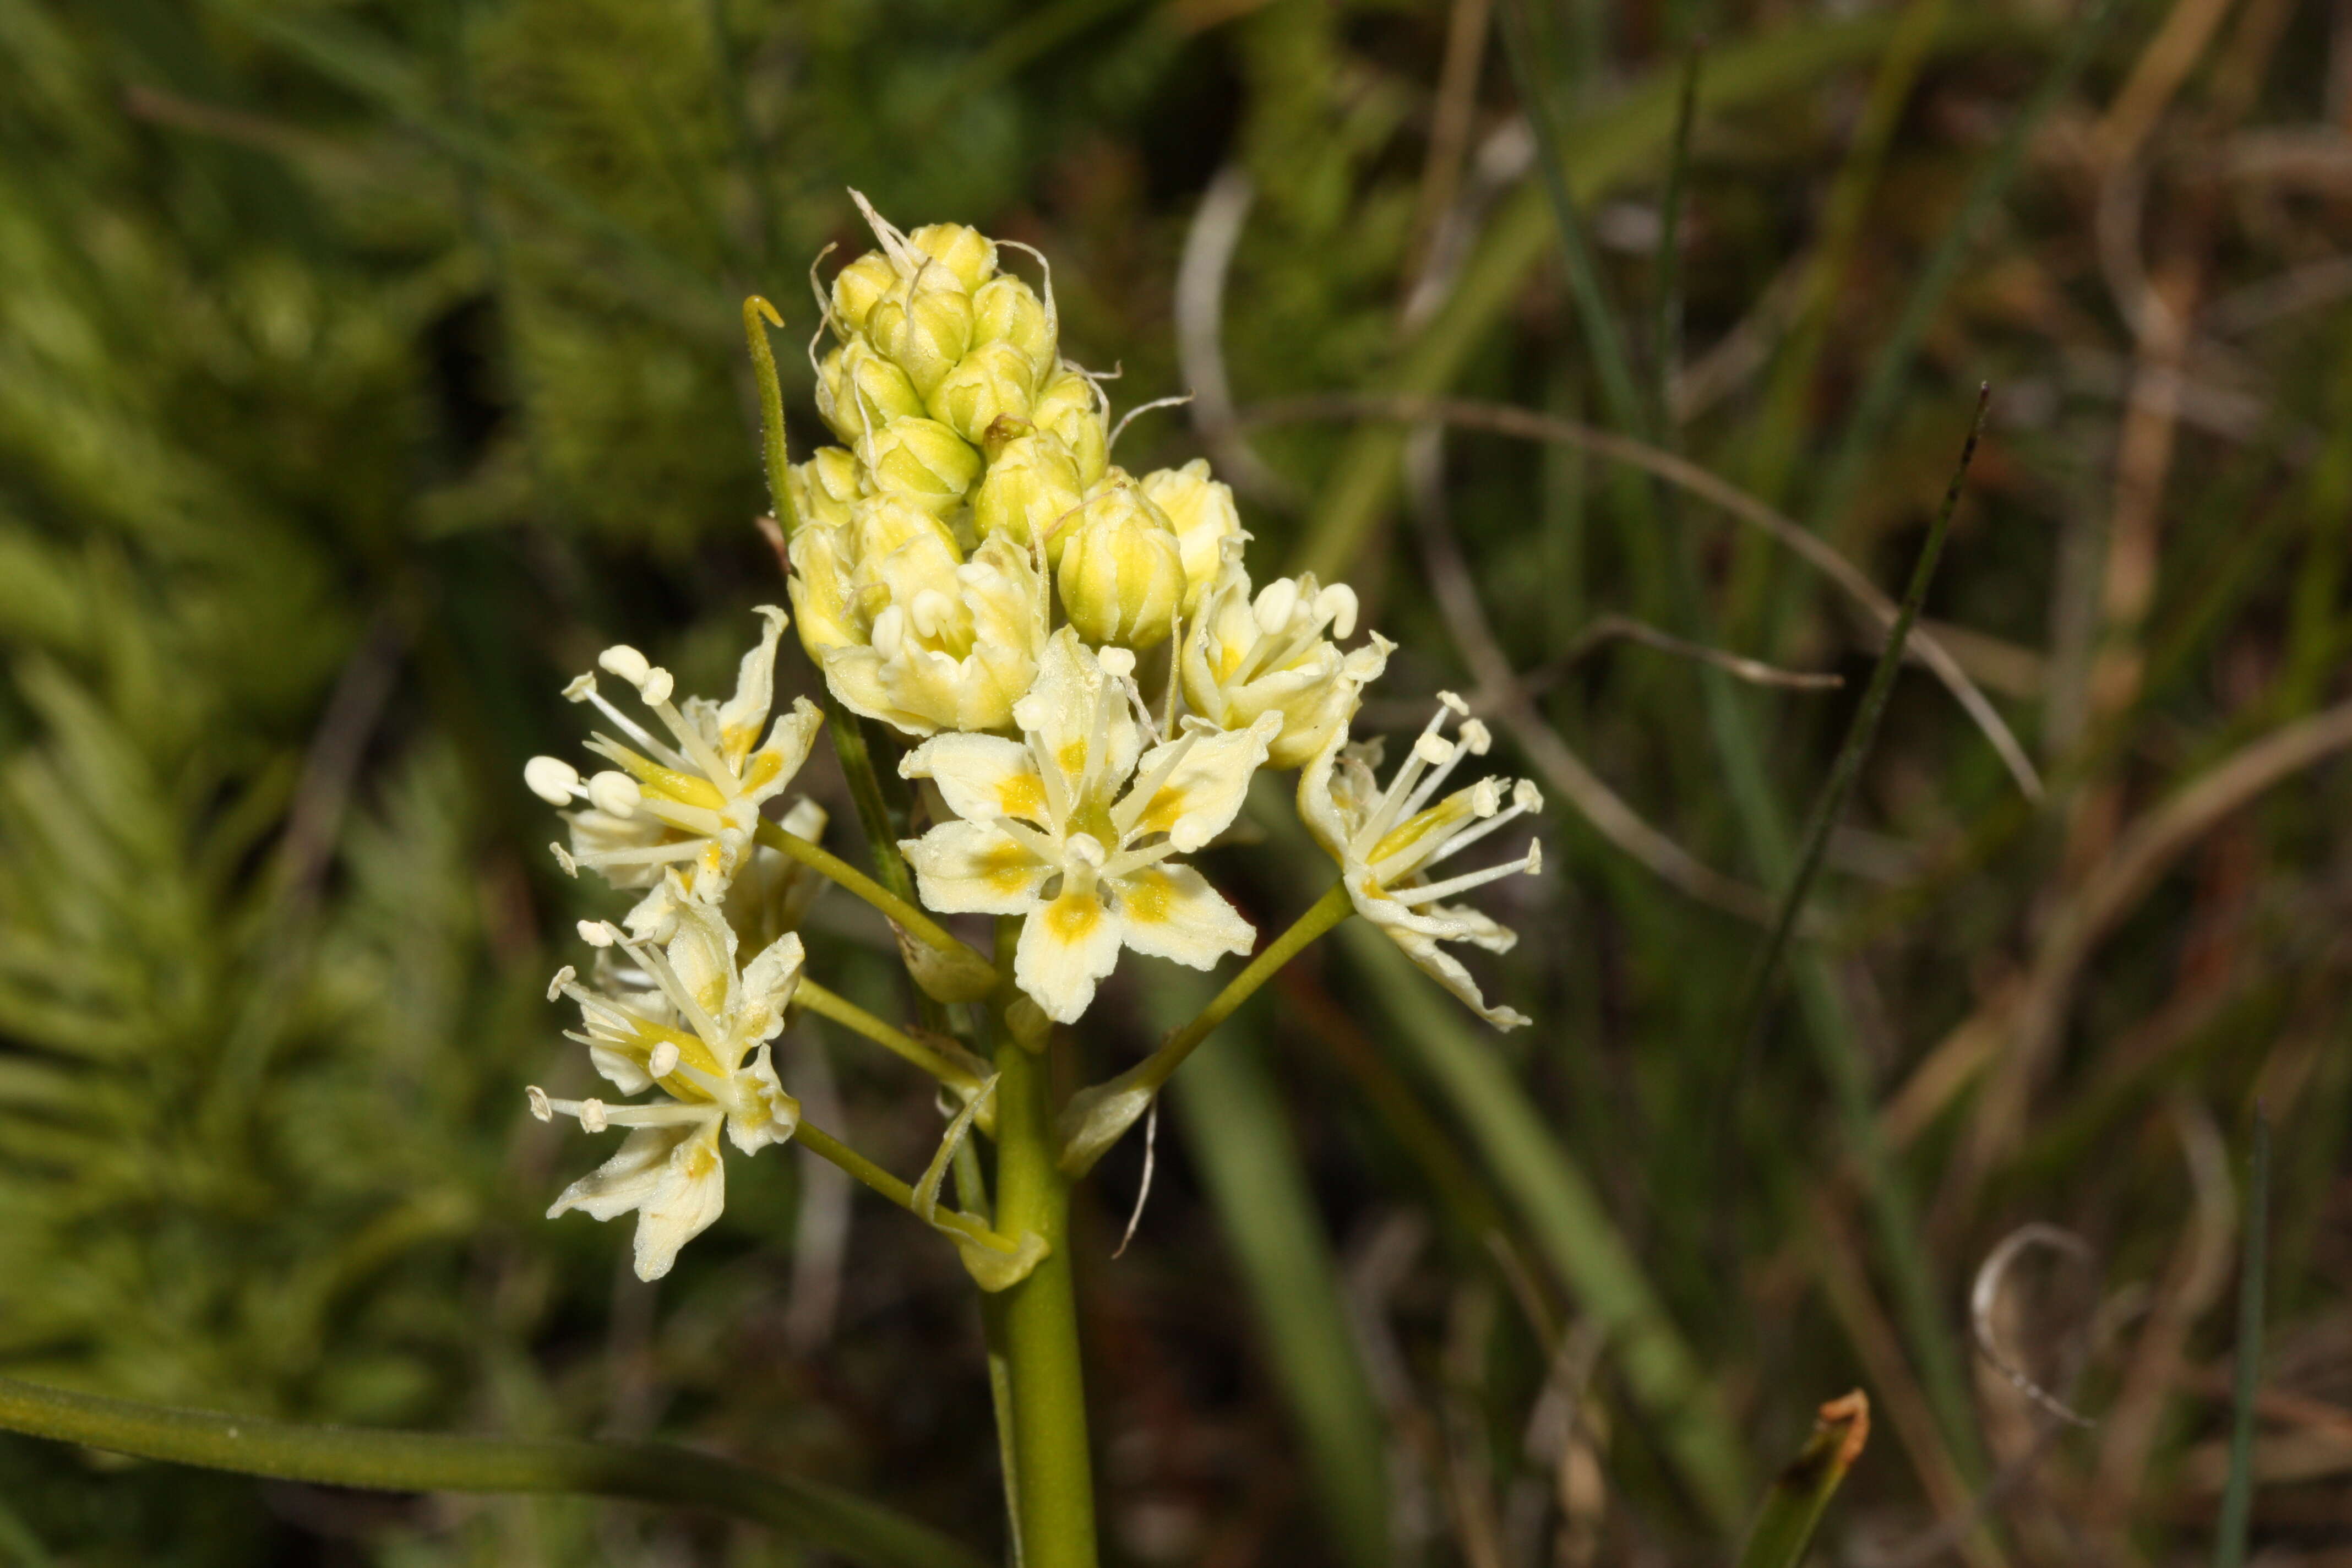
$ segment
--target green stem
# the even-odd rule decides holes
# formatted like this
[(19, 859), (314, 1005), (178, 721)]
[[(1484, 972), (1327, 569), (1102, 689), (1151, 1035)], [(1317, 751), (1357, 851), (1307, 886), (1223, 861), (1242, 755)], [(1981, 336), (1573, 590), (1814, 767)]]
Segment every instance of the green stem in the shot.
[(528, 1439), (300, 1425), (236, 1415), (134, 1404), (0, 1378), (0, 1429), (151, 1459), (310, 1483), (401, 1491), (589, 1494), (708, 1509), (767, 1524), (813, 1546), (881, 1568), (983, 1568), (976, 1553), (925, 1527), (816, 1482), (760, 1471), (719, 1458), (661, 1443)]
[[(985, 960), (933, 920), (903, 891), (894, 891), (819, 846), (787, 831), (780, 824), (762, 818), (755, 834), (759, 844), (775, 848), (832, 880), (878, 910), (900, 931), (946, 958), (954, 971), (973, 970), (984, 977), (991, 973)], [(904, 862), (893, 852), (886, 870), (894, 866), (904, 879)]]
[(1337, 883), (1228, 984), (1192, 1020), (1167, 1037), (1154, 1051), (1122, 1074), (1075, 1094), (1059, 1120), (1062, 1168), (1072, 1175), (1083, 1175), (1141, 1115), (1154, 1095), (1196, 1047), (1237, 1008), (1315, 940), (1333, 929), (1354, 911), (1353, 902), (1343, 883)]
[(950, 1086), (970, 1094), (982, 1087), (979, 1075), (814, 981), (803, 978), (795, 990), (795, 1000), (809, 1009), (875, 1042)]
[[(1050, 1249), (1026, 1278), (1002, 1292), (1002, 1338), (1013, 1417), (1013, 1530), (1023, 1568), (1093, 1568), (1097, 1559), (1090, 1461), (1068, 1229), (1070, 1177), (1061, 1169), (1049, 1089), (1049, 1058), (1019, 1043), (1002, 1015), (1015, 994), (1008, 983), (994, 1000), (997, 1091), (997, 1220), (1011, 1234), (1034, 1233)], [(999, 969), (1009, 975), (1016, 923), (1003, 920), (999, 929)]]
[(1017, 1242), (965, 1214), (943, 1208), (924, 1215), (916, 1201), (914, 1188), (843, 1142), (803, 1121), (793, 1134), (797, 1142), (895, 1204), (944, 1229), (955, 1231), (989, 1250), (1012, 1258), (1021, 1251)]

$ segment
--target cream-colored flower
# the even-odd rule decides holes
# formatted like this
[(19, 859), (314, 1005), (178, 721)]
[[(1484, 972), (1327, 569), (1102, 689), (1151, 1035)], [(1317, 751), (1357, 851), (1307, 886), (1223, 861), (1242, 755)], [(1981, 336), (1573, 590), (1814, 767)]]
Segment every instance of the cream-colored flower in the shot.
[(1358, 911), (1379, 927), (1420, 966), (1482, 1017), (1501, 1030), (1523, 1026), (1530, 1020), (1509, 1007), (1489, 1007), (1465, 968), (1437, 944), (1464, 940), (1493, 953), (1509, 951), (1516, 934), (1476, 910), (1435, 902), (1507, 876), (1540, 869), (1540, 844), (1533, 841), (1519, 859), (1433, 882), (1429, 868), (1543, 804), (1532, 783), (1486, 778), (1430, 805), (1428, 801), (1464, 756), (1485, 754), (1490, 740), (1484, 724), (1465, 717), (1453, 742), (1440, 735), (1448, 712), (1466, 716), (1467, 707), (1452, 693), (1440, 693), (1441, 707), (1384, 791), (1377, 784), (1380, 744), (1350, 744), (1337, 734), (1302, 772), (1297, 798), (1300, 814), (1318, 840), (1340, 864), (1342, 878)]
[(583, 987), (569, 966), (556, 974), (549, 996), (566, 995), (582, 1008), (583, 1030), (567, 1034), (587, 1046), (596, 1069), (626, 1096), (658, 1088), (665, 1097), (636, 1103), (552, 1100), (536, 1086), (527, 1090), (531, 1112), (544, 1121), (558, 1112), (576, 1118), (590, 1133), (624, 1126), (630, 1133), (611, 1160), (567, 1187), (548, 1212), (550, 1219), (576, 1207), (603, 1221), (633, 1210), (640, 1215), (634, 1247), (636, 1273), (648, 1281), (668, 1273), (681, 1247), (714, 1221), (724, 1207), (724, 1167), (718, 1142), (721, 1131), (745, 1154), (790, 1139), (799, 1121), (799, 1104), (783, 1091), (772, 1065), (770, 1043), (781, 1030), (804, 962), (799, 936), (782, 935), (738, 971), (735, 933), (713, 908), (677, 885), (672, 933), (662, 945), (634, 942), (615, 925), (583, 922), (582, 935), (595, 946), (622, 951), (654, 985), (661, 1002)]
[(598, 660), (604, 670), (629, 683), (672, 737), (664, 742), (603, 696), (593, 673), (582, 675), (565, 689), (569, 700), (593, 703), (625, 739), (594, 733), (586, 749), (619, 766), (583, 780), (571, 765), (554, 757), (534, 757), (525, 769), (526, 784), (551, 805), (587, 801), (586, 808), (567, 814), (572, 847), (555, 852), (568, 871), (585, 864), (617, 888), (650, 889), (626, 921), (639, 937), (658, 937), (674, 909), (666, 870), (677, 870), (679, 887), (698, 893), (732, 875), (752, 841), (763, 803), (784, 790), (805, 760), (823, 718), (814, 704), (801, 698), (760, 737), (772, 705), (774, 654), (788, 616), (775, 605), (759, 607), (766, 622), (760, 641), (740, 662), (736, 692), (724, 705), (700, 697), (672, 702), (673, 678), (626, 644), (606, 648)]
[(1139, 481), (1144, 495), (1159, 507), (1177, 533), (1187, 585), (1183, 607), (1185, 616), (1192, 615), (1221, 576), (1227, 539), (1244, 539), (1231, 487), (1212, 478), (1208, 460), (1196, 458), (1180, 468), (1155, 470)]
[(987, 540), (965, 561), (944, 526), (920, 510), (888, 496), (858, 502), (855, 522), (844, 528), (803, 527), (790, 542), (791, 597), (801, 618), (802, 640), (837, 698), (853, 710), (919, 737), (942, 730), (991, 730), (1009, 725), (1013, 703), (1034, 679), (1045, 635), (1046, 595), (1044, 579), (1029, 552), (1009, 537)]
[(936, 911), (1025, 915), (1015, 957), (1015, 981), (1046, 1016), (1066, 1024), (1081, 1016), (1123, 946), (1205, 970), (1223, 954), (1248, 952), (1255, 931), (1194, 869), (1168, 861), (1202, 847), (1234, 820), (1276, 725), (1271, 718), (1252, 728), (1222, 733), (1198, 727), (1144, 750), (1129, 649), (1089, 650), (1066, 626), (1048, 645), (1034, 685), (1013, 708), (1024, 740), (968, 733), (936, 736), (902, 760), (902, 774), (933, 779), (955, 817), (901, 845), (917, 874), (924, 903)]
[(1318, 585), (1313, 574), (1273, 580), (1253, 596), (1241, 550), (1242, 534), (1224, 538), (1223, 568), (1212, 592), (1187, 621), (1179, 669), (1184, 700), (1190, 708), (1223, 730), (1248, 726), (1268, 712), (1280, 715), (1281, 730), (1269, 751), (1269, 765), (1284, 769), (1301, 767), (1340, 734), (1356, 710), (1363, 687), (1381, 673), (1392, 645), (1374, 632), (1368, 646), (1343, 654), (1330, 638), (1345, 638), (1353, 631), (1359, 605), (1352, 591), (1344, 584)]

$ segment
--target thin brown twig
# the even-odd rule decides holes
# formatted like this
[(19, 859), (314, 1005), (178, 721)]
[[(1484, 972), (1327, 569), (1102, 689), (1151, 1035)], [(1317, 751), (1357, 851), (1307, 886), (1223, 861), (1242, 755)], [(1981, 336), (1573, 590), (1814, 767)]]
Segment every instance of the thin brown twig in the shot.
[(1612, 640), (1632, 641), (1662, 652), (1710, 664), (1742, 680), (1760, 686), (1811, 690), (1835, 689), (1845, 684), (1838, 674), (1791, 670), (1717, 648), (1675, 637), (1637, 619), (1609, 612), (1596, 617), (1578, 635), (1558, 663), (1570, 666)]
[[(1444, 423), (1536, 440), (1561, 442), (1652, 474), (1760, 529), (1827, 576), (1866, 609), (1884, 629), (1893, 626), (1895, 604), (1840, 553), (1801, 524), (1696, 464), (1648, 444), (1570, 420), (1500, 404), (1407, 395), (1339, 394), (1276, 400), (1252, 405), (1235, 416), (1243, 426), (1324, 419), (1376, 419), (1412, 423)], [(1981, 730), (2028, 798), (2038, 803), (2044, 797), (2042, 780), (2013, 732), (1947, 648), (1923, 627), (1915, 627), (1906, 646), (1906, 658), (1915, 658), (1937, 677)]]

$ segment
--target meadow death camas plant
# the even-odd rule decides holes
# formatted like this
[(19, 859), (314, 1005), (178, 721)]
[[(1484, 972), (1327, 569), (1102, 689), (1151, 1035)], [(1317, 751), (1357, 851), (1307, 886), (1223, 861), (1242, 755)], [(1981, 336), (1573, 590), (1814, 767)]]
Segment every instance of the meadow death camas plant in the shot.
[[(729, 699), (678, 695), (671, 674), (629, 646), (611, 647), (563, 692), (604, 721), (585, 744), (599, 771), (539, 756), (525, 770), (529, 787), (565, 811), (564, 870), (591, 869), (635, 900), (618, 921), (583, 921), (593, 977), (563, 968), (549, 992), (580, 1007), (579, 1040), (614, 1098), (528, 1097), (532, 1112), (623, 1138), (606, 1162), (563, 1190), (549, 1214), (636, 1215), (635, 1270), (656, 1279), (723, 1208), (726, 1159), (794, 1139), (945, 1233), (983, 1289), (1002, 1293), (1015, 1527), (1034, 1561), (1074, 1534), (1086, 1471), (1064, 1231), (1068, 1184), (1141, 1115), (1185, 1053), (1291, 955), (1349, 912), (1361, 912), (1418, 964), (1497, 1028), (1528, 1019), (1488, 1004), (1444, 942), (1505, 951), (1513, 933), (1451, 898), (1539, 863), (1537, 848), (1479, 870), (1437, 866), (1541, 805), (1532, 784), (1481, 779), (1440, 794), (1488, 734), (1451, 695), (1383, 788), (1378, 742), (1354, 739), (1349, 727), (1393, 645), (1358, 627), (1355, 594), (1307, 575), (1252, 583), (1234, 496), (1202, 461), (1135, 477), (1112, 462), (1108, 402), (1095, 378), (1060, 355), (1054, 293), (1002, 269), (999, 246), (964, 226), (897, 230), (857, 198), (879, 242), (819, 289), (818, 409), (841, 443), (787, 468), (761, 300), (746, 306), (768, 397), (771, 479), (798, 640), (824, 677), (844, 769), (881, 850), (871, 878), (824, 848), (824, 812), (786, 795), (828, 717), (806, 698), (772, 712), (784, 610), (769, 605)], [(1234, 824), (1257, 772), (1298, 770), (1297, 813), (1336, 864), (1339, 882), (1241, 973), (1204, 1014), (1118, 1078), (1054, 1105), (1040, 1064), (1129, 952), (1207, 970), (1260, 947), (1257, 931), (1192, 860)], [(797, 1009), (814, 1009), (929, 1072), (950, 1121), (930, 1167), (908, 1183), (806, 1121), (776, 1073), (776, 1043)], [(890, 919), (922, 997), (919, 1019), (898, 1027), (810, 978), (796, 923), (824, 879), (843, 885)], [(894, 832), (873, 772), (889, 751), (929, 817)], [(977, 952), (935, 916), (996, 916), (992, 951)], [(976, 1129), (996, 1147), (993, 1189), (968, 1136)]]

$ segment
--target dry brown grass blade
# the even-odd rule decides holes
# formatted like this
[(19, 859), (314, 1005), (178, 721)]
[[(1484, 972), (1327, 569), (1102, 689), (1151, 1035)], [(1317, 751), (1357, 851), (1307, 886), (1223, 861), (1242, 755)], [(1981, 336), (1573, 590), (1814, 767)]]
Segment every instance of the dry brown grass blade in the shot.
[(2277, 730), (2244, 748), (2134, 822), (2052, 916), (2022, 988), (2015, 994), (2006, 1044), (1977, 1113), (1959, 1180), (1971, 1184), (2017, 1141), (2031, 1094), (2046, 1070), (2063, 1027), (2076, 980), (2099, 942), (2138, 901), (2182, 853), (2231, 813), (2288, 777), (2352, 745), (2352, 700)]
[[(1271, 401), (1252, 405), (1238, 416), (1245, 426), (1317, 419), (1376, 419), (1412, 423), (1441, 423), (1529, 439), (1561, 442), (1654, 475), (1764, 531), (1832, 580), (1867, 611), (1884, 629), (1893, 626), (1896, 605), (1850, 562), (1802, 525), (1702, 467), (1651, 445), (1573, 421), (1506, 405), (1406, 395), (1331, 395)], [(1987, 737), (2024, 794), (2037, 803), (2044, 797), (2043, 781), (2014, 733), (1950, 652), (1925, 628), (1914, 627), (1906, 651), (1937, 677)]]

